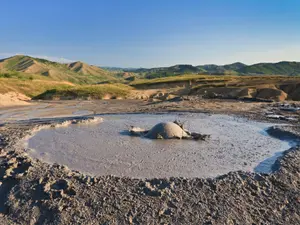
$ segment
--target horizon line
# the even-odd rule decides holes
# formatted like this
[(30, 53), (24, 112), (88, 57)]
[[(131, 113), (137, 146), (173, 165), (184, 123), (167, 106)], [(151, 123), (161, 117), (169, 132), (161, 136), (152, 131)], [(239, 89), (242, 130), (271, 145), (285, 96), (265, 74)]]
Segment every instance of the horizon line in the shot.
[(27, 56), (33, 58), (43, 59), (47, 60), (51, 62), (55, 62), (59, 63), (64, 64), (79, 62), (85, 63), (89, 65), (96, 66), (102, 68), (110, 68), (131, 69), (143, 69), (162, 68), (166, 68), (181, 65), (186, 65), (195, 67), (200, 66), (205, 66), (209, 65), (222, 66), (230, 65), (238, 63), (245, 64), (243, 65), (250, 66), (260, 64), (273, 64), (285, 62), (289, 62), (300, 63), (300, 61), (294, 61), (296, 60), (288, 61), (290, 60), (272, 61), (265, 61), (259, 62), (252, 64), (247, 64), (240, 61), (236, 61), (231, 63), (223, 64), (208, 63), (195, 65), (186, 63), (178, 63), (166, 66), (154, 66), (150, 67), (136, 66), (108, 66), (92, 64), (89, 63), (81, 60), (75, 60), (67, 59), (63, 57), (58, 57), (52, 56), (28, 54), (18, 53), (11, 53), (13, 54), (7, 53), (0, 53), (0, 57), (2, 55), (7, 55), (3, 57), (5, 58), (0, 58), (0, 61), (11, 58), (17, 56)]

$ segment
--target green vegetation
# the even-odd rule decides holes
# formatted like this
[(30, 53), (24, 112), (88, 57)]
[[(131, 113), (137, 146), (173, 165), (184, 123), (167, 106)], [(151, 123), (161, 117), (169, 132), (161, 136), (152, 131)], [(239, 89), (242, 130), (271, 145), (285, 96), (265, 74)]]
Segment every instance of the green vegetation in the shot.
[(157, 68), (145, 69), (144, 68), (128, 70), (128, 72), (135, 72), (140, 77), (148, 79), (154, 79), (158, 78), (176, 76), (186, 74), (198, 74), (211, 75), (209, 74), (218, 75), (238, 75), (238, 74), (237, 70), (242, 68), (246, 66), (245, 64), (239, 63), (235, 63), (231, 64), (222, 66), (212, 64), (210, 65), (197, 66), (187, 65), (177, 65), (169, 67), (161, 67)]
[(239, 62), (231, 64), (225, 65), (218, 65), (212, 64), (196, 66), (188, 65), (179, 65), (168, 67), (161, 67), (157, 68), (145, 69), (144, 68), (127, 70), (129, 72), (133, 72), (137, 74), (139, 78), (153, 79), (165, 77), (177, 76), (185, 74), (191, 74), (214, 75), (275, 75), (292, 76), (296, 76), (300, 75), (300, 62), (290, 62), (268, 63), (263, 63), (251, 65), (249, 66)]
[[(116, 68), (109, 71), (80, 62), (76, 62), (65, 64), (50, 61), (31, 57), (18, 55), (7, 59), (0, 60), (0, 93), (5, 93), (11, 91), (18, 92), (37, 99), (73, 99), (77, 98), (84, 99), (123, 98), (130, 92), (131, 87), (145, 89), (150, 88), (172, 87), (170, 88), (187, 87), (195, 90), (203, 88), (235, 87), (251, 85), (265, 85), (272, 79), (271, 83), (275, 85), (281, 79), (286, 81), (292, 79), (296, 80), (295, 76), (300, 75), (300, 63), (294, 62), (262, 63), (249, 66), (241, 63), (235, 63), (221, 66), (212, 64), (200, 66), (184, 65), (177, 65), (169, 67), (163, 67), (148, 69), (128, 69)], [(264, 77), (261, 75), (269, 75)]]
[(141, 77), (147, 79), (153, 79), (165, 77), (169, 77), (176, 76), (184, 74), (196, 74), (202, 72), (206, 72), (191, 65), (174, 65), (176, 66), (166, 67), (162, 67), (149, 69), (145, 69), (143, 68), (130, 70), (127, 72), (132, 72), (136, 73), (138, 77)]
[(35, 79), (50, 80), (45, 77), (41, 77), (37, 75), (33, 74), (29, 74), (21, 72), (13, 71), (8, 71), (6, 72), (0, 72), (0, 78), (10, 78), (22, 80), (33, 80)]
[[(196, 89), (207, 88), (228, 87), (232, 86), (234, 87), (247, 86), (247, 87), (272, 84), (275, 85), (281, 83), (283, 81), (291, 83), (292, 82), (300, 82), (300, 77), (271, 75), (247, 76), (223, 75), (225, 76), (215, 75), (200, 75), (190, 74), (180, 76), (159, 78), (155, 79), (142, 79), (131, 82), (130, 85), (134, 87), (143, 89), (148, 88), (167, 88), (179, 86), (183, 85), (189, 88)], [(164, 85), (162, 86), (155, 86), (157, 85)]]
[(0, 72), (7, 75), (3, 76), (8, 78), (13, 77), (17, 76), (10, 76), (11, 73), (22, 73), (22, 77), (27, 77), (23, 74), (28, 74), (32, 75), (32, 79), (43, 79), (47, 76), (49, 80), (60, 81), (66, 81), (71, 82), (75, 84), (96, 84), (100, 82), (117, 80), (121, 81), (120, 78), (116, 78), (112, 72), (109, 72), (95, 66), (91, 66), (87, 64), (81, 62), (77, 62), (69, 64), (63, 64), (49, 61), (44, 59), (40, 59), (27, 56), (18, 55), (13, 57), (1, 60), (0, 63)]
[(280, 62), (278, 63), (261, 63), (245, 67), (238, 70), (239, 73), (248, 74), (257, 74), (276, 75), (281, 75), (296, 76), (300, 75), (300, 63), (298, 62)]
[(223, 81), (228, 79), (232, 76), (212, 76), (204, 75), (186, 74), (188, 75), (183, 75), (177, 76), (167, 77), (152, 79), (142, 79), (134, 81), (130, 83), (131, 86), (148, 85), (153, 84), (166, 83), (179, 82), (188, 81), (197, 82), (201, 80), (206, 82), (210, 80), (213, 81), (222, 79), (221, 80)]
[(97, 99), (114, 98), (112, 99), (120, 98), (124, 98), (130, 92), (131, 88), (129, 86), (121, 84), (103, 84), (101, 85), (87, 85), (70, 87), (70, 86), (59, 87), (54, 89), (48, 90), (41, 94), (35, 97), (34, 99), (46, 99), (50, 100), (55, 99), (65, 99), (63, 100), (70, 99)]
[(33, 97), (42, 93), (49, 89), (67, 87), (71, 85), (65, 82), (61, 82), (42, 80), (33, 80), (27, 79), (29, 80), (24, 80), (16, 78), (0, 78), (0, 93), (15, 92), (21, 93), (26, 95), (30, 97)]
[[(26, 95), (30, 97), (45, 99), (47, 98), (51, 99), (56, 98), (69, 99), (76, 98), (89, 99), (87, 98), (97, 99), (106, 98), (104, 97), (114, 98), (125, 97), (128, 93), (131, 87), (125, 85), (119, 84), (123, 79), (114, 77), (115, 73), (109, 72), (95, 66), (91, 66), (81, 62), (76, 62), (68, 64), (63, 64), (49, 61), (44, 59), (40, 59), (27, 56), (18, 55), (7, 59), (0, 60), (0, 93), (13, 92), (18, 92)], [(95, 85), (102, 82), (105, 83), (116, 83), (114, 84)]]

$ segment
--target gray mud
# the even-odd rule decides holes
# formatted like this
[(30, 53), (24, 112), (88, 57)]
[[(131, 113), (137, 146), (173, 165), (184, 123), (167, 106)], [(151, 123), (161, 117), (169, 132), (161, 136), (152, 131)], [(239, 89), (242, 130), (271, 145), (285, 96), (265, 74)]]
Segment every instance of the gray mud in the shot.
[[(215, 178), (184, 178), (176, 177), (164, 179), (136, 179), (125, 177), (103, 176), (89, 176), (56, 164), (48, 164), (42, 161), (29, 157), (17, 143), (35, 130), (44, 125), (51, 126), (64, 122), (67, 118), (47, 119), (36, 119), (28, 121), (11, 122), (17, 119), (21, 119), (25, 117), (16, 117), (7, 124), (1, 124), (0, 130), (0, 224), (131, 224), (288, 224), (300, 224), (300, 150), (298, 146), (292, 148), (285, 152), (275, 161), (272, 174), (253, 173), (242, 171), (231, 172)], [(296, 126), (283, 126), (269, 130), (268, 133), (277, 139), (284, 138), (295, 140), (299, 139), (300, 127)], [(128, 102), (123, 102), (123, 106), (118, 102), (109, 106), (102, 104), (101, 112), (127, 112), (136, 106), (135, 102), (129, 106)], [(204, 107), (208, 107), (208, 101), (202, 103), (192, 102), (191, 107), (187, 109), (186, 105), (175, 104), (171, 109), (180, 110), (190, 110), (195, 107), (197, 111), (202, 111)], [(257, 107), (254, 113), (247, 108), (242, 112), (238, 107), (238, 115), (246, 115), (250, 118), (261, 119), (266, 118), (261, 113), (261, 107)], [(232, 112), (232, 104), (225, 101), (221, 108), (228, 113)], [(171, 108), (158, 108), (153, 107), (153, 111), (167, 111)], [(245, 104), (238, 104), (245, 109)], [(79, 121), (85, 118), (74, 118)], [(145, 108), (140, 110), (146, 112)], [(166, 107), (165, 103), (161, 106)]]
[[(293, 148), (283, 153), (282, 157), (276, 160), (277, 171), (270, 175), (245, 172), (240, 171), (231, 173), (212, 179), (191, 178), (187, 179), (177, 177), (165, 179), (134, 179), (123, 177), (102, 176), (98, 177), (88, 176), (56, 164), (52, 165), (30, 158), (15, 144), (21, 139), (32, 133), (32, 130), (42, 125), (41, 121), (37, 120), (27, 123), (11, 124), (1, 127), (0, 176), (1, 185), (0, 190), (1, 197), (0, 214), (0, 221), (4, 224), (300, 224), (300, 218), (300, 167), (300, 152), (298, 148)], [(298, 127), (294, 127), (286, 132), (279, 129), (271, 134), (278, 139), (282, 135), (294, 138), (299, 136)], [(53, 120), (51, 124), (58, 123)], [(44, 123), (49, 124), (50, 120)]]
[[(255, 122), (244, 119), (223, 115), (215, 115), (184, 113), (180, 114), (134, 114), (112, 115), (102, 115), (104, 122), (93, 125), (71, 125), (67, 127), (44, 129), (28, 140), (28, 155), (50, 163), (57, 163), (82, 172), (93, 175), (112, 175), (139, 178), (192, 177), (213, 177), (233, 171), (241, 170), (245, 171), (270, 173), (273, 165), (277, 158), (273, 156), (290, 148), (289, 143), (266, 135), (265, 129), (275, 124)], [(176, 120), (185, 121), (186, 129), (212, 135), (207, 141), (179, 140), (150, 140), (146, 138), (128, 136), (126, 131), (130, 125), (137, 125), (146, 128), (150, 128), (158, 122)]]

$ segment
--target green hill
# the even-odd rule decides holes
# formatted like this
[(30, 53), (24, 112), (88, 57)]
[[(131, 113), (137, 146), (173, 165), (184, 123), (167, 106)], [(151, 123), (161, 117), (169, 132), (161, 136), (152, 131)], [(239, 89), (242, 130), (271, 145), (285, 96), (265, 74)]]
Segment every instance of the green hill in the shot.
[(300, 75), (300, 62), (293, 62), (281, 61), (283, 62), (273, 63), (262, 63), (256, 64), (249, 66), (244, 67), (236, 71), (243, 74), (255, 74), (274, 75), (282, 75), (295, 76)]
[(0, 60), (0, 73), (8, 75), (5, 76), (13, 76), (17, 74), (17, 77), (27, 79), (29, 76), (33, 79), (43, 79), (59, 81), (66, 81), (79, 84), (90, 84), (102, 82), (107, 81), (113, 81), (117, 80), (114, 76), (114, 74), (103, 69), (80, 62), (76, 62), (68, 64), (64, 64), (50, 61), (43, 59), (35, 58), (28, 56), (21, 55), (17, 55), (12, 57)]
[(180, 64), (169, 67), (162, 67), (146, 69), (147, 68), (132, 69), (124, 70), (129, 72), (133, 72), (137, 74), (141, 77), (148, 79), (153, 79), (163, 77), (175, 76), (185, 74), (209, 74), (232, 75), (236, 75), (237, 73), (236, 69), (237, 70), (242, 68), (246, 66), (245, 64), (239, 63), (232, 63), (234, 64), (230, 64), (221, 66), (213, 64), (206, 65), (194, 66), (186, 64)]
[(251, 65), (246, 65), (242, 63), (238, 62), (232, 64), (222, 65), (211, 64), (195, 66), (189, 65), (177, 65), (169, 67), (162, 67), (146, 69), (147, 68), (132, 69), (126, 70), (138, 74), (140, 78), (152, 79), (164, 77), (176, 76), (186, 74), (191, 74), (214, 75), (275, 75), (292, 76), (296, 76), (300, 75), (300, 62), (286, 62), (282, 62), (274, 63), (262, 63)]
[(128, 69), (123, 71), (129, 72), (133, 72), (137, 74), (141, 77), (148, 79), (153, 79), (162, 77), (166, 77), (179, 75), (184, 74), (196, 74), (200, 72), (202, 70), (198, 68), (191, 65), (185, 64), (179, 64), (181, 65), (176, 65), (169, 67), (162, 67), (146, 69), (147, 68), (132, 69)]
[(188, 74), (215, 75), (276, 75), (295, 76), (300, 75), (300, 62), (294, 62), (262, 63), (251, 65), (246, 65), (240, 62), (224, 65), (219, 65), (211, 64), (195, 66), (187, 64), (180, 64), (168, 67), (146, 68), (118, 69), (118, 71), (110, 71), (78, 61), (73, 63), (65, 64), (23, 55), (18, 55), (12, 57), (0, 60), (0, 77), (7, 78), (12, 78), (27, 80), (31, 80), (35, 79), (53, 81), (65, 81), (77, 84), (88, 84), (111, 83), (116, 83), (128, 78), (137, 78), (152, 79), (164, 77), (169, 77)]
[(246, 66), (245, 64), (238, 62), (236, 62), (236, 63), (224, 65), (214, 65), (216, 64), (201, 65), (196, 67), (202, 70), (204, 74), (219, 74), (224, 75), (229, 74), (233, 75), (237, 74), (237, 70), (238, 70)]

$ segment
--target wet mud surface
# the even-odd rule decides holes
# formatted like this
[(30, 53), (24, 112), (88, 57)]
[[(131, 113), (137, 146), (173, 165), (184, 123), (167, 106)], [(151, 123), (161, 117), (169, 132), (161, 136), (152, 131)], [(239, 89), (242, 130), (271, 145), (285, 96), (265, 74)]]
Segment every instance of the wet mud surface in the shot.
[[(66, 118), (61, 119), (39, 119), (6, 123), (0, 127), (0, 193), (3, 200), (0, 204), (0, 224), (300, 224), (300, 151), (298, 147), (294, 147), (285, 152), (275, 161), (272, 174), (263, 174), (239, 171), (230, 173), (214, 178), (185, 178), (175, 177), (164, 179), (137, 179), (125, 177), (105, 176), (88, 176), (58, 164), (51, 165), (29, 157), (22, 147), (17, 144), (19, 140), (29, 135), (40, 126), (50, 126), (64, 122)], [(285, 137), (298, 140), (300, 128), (293, 123), (294, 126), (274, 128), (270, 131), (275, 138)], [(260, 111), (255, 111), (256, 105), (251, 113), (241, 112), (247, 117), (265, 118)], [(79, 117), (75, 120), (86, 119)], [(160, 107), (157, 111), (164, 111)]]
[[(94, 175), (107, 175), (124, 176), (136, 178), (195, 177), (213, 177), (237, 170), (271, 173), (271, 166), (275, 163), (276, 157), (272, 160), (273, 155), (280, 154), (291, 147), (287, 142), (268, 136), (265, 130), (274, 124), (255, 122), (241, 118), (224, 115), (213, 115), (189, 113), (164, 113), (160, 114), (135, 114), (101, 115), (103, 122), (96, 124), (73, 125), (63, 127), (41, 130), (27, 141), (28, 155), (50, 163), (57, 163), (82, 172)], [(149, 129), (159, 122), (176, 120), (185, 121), (185, 127), (192, 131), (211, 135), (206, 141), (184, 140), (153, 140), (145, 138), (130, 136), (127, 130), (131, 124), (145, 127)]]

